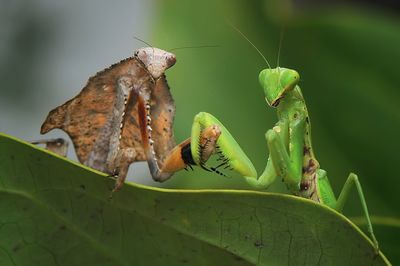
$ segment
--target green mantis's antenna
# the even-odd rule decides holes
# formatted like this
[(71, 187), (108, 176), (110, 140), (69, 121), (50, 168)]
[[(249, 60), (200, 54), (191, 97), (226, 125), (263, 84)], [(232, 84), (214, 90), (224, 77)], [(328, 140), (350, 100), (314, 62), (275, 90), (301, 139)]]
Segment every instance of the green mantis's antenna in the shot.
[(278, 52), (277, 61), (277, 65), (278, 69), (280, 65), (280, 59), (281, 49), (283, 38), (284, 31), (283, 28), (281, 28), (280, 37)]
[(271, 69), (271, 67), (269, 63), (265, 57), (257, 47), (247, 38), (245, 34), (240, 31), (239, 29), (234, 26), (235, 25), (230, 24), (230, 26), (234, 29), (243, 37), (251, 44), (262, 57), (267, 64), (270, 69)]
[(183, 49), (199, 48), (210, 48), (221, 47), (218, 45), (201, 45), (197, 46), (190, 46), (178, 47), (167, 50), (171, 52), (172, 51)]

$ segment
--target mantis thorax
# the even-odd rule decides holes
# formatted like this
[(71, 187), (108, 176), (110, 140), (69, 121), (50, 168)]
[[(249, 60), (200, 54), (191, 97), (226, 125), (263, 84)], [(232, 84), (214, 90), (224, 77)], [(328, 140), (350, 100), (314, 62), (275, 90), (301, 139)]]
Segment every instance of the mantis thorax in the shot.
[[(279, 67), (274, 69), (264, 69), (259, 76), (259, 80), (264, 90), (266, 100), (269, 105), (277, 108), (278, 117), (280, 124), (289, 125), (305, 119), (303, 147), (303, 159), (302, 168), (300, 169), (302, 176), (300, 186), (300, 188), (292, 189), (294, 193), (304, 197), (310, 198), (313, 195), (317, 196), (318, 193), (314, 193), (316, 189), (317, 175), (317, 171), (319, 168), (319, 164), (315, 157), (312, 147), (311, 138), (311, 127), (307, 109), (300, 87), (297, 85), (299, 80), (299, 74), (294, 70)], [(282, 129), (283, 131), (288, 130), (286, 139), (290, 139), (292, 134), (290, 125), (287, 129)], [(290, 144), (288, 148), (290, 153), (291, 151)]]
[[(300, 196), (308, 198), (317, 197), (319, 193), (315, 193), (317, 180), (318, 179), (317, 172), (320, 167), (313, 150), (311, 139), (311, 124), (306, 105), (300, 87), (296, 85), (292, 91), (287, 92), (280, 102), (279, 106), (277, 108), (278, 117), (280, 121), (287, 120), (289, 124), (294, 123), (299, 119), (304, 119), (305, 121), (304, 133), (303, 156), (302, 176), (300, 185), (300, 189), (294, 192)], [(289, 138), (291, 134), (289, 129)], [(318, 201), (320, 200), (316, 199), (314, 200)]]

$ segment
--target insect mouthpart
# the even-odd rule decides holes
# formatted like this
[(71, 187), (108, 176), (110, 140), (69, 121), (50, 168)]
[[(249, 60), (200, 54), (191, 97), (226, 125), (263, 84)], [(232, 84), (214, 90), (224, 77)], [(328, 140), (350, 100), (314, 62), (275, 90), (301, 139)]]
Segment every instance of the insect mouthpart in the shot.
[(273, 102), (271, 104), (272, 107), (277, 107), (282, 99), (284, 97), (282, 96), (281, 96)]

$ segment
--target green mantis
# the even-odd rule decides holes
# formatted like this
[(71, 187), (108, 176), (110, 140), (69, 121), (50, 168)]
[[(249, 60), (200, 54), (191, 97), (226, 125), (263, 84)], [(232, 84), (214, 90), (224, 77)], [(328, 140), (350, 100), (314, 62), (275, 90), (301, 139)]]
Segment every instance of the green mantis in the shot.
[[(369, 232), (376, 250), (379, 250), (378, 243), (374, 234), (362, 188), (356, 174), (350, 173), (337, 199), (331, 187), (325, 170), (321, 169), (313, 150), (311, 138), (311, 123), (305, 102), (299, 85), (300, 75), (294, 70), (280, 67), (271, 68), (266, 60), (268, 67), (259, 73), (259, 82), (264, 92), (266, 101), (268, 105), (277, 109), (278, 121), (273, 128), (267, 131), (265, 136), (269, 151), (269, 157), (264, 172), (258, 177), (253, 165), (226, 128), (212, 115), (205, 113), (201, 113), (194, 119), (206, 126), (216, 124), (220, 126), (221, 134), (216, 144), (217, 149), (223, 158), (222, 164), (215, 168), (210, 168), (216, 171), (221, 166), (227, 165), (233, 170), (241, 174), (252, 187), (259, 189), (267, 189), (277, 178), (281, 178), (291, 192), (296, 195), (313, 200), (341, 212), (353, 186), (355, 185), (359, 196)], [(196, 147), (199, 145), (194, 145), (196, 137), (201, 131), (195, 125), (192, 130), (192, 145)], [(197, 161), (198, 150), (192, 149), (194, 161)]]

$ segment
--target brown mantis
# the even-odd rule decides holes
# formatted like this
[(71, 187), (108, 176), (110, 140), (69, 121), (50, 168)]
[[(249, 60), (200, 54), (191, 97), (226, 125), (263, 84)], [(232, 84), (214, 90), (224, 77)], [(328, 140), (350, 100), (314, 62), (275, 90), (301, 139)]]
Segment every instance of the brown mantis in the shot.
[[(152, 176), (155, 181), (163, 182), (172, 176), (173, 172), (195, 165), (203, 166), (216, 149), (216, 143), (222, 133), (217, 123), (204, 126), (203, 120), (199, 119), (195, 120), (193, 127), (198, 128), (198, 132), (193, 133), (191, 137), (176, 146), (172, 129), (175, 112), (175, 106), (164, 72), (175, 64), (176, 58), (174, 54), (152, 47), (145, 47), (137, 50), (133, 56), (113, 65), (91, 77), (86, 85), (77, 96), (51, 111), (41, 127), (41, 133), (44, 134), (55, 128), (59, 128), (65, 131), (72, 139), (79, 161), (88, 166), (113, 176), (118, 176), (114, 191), (119, 190), (124, 183), (130, 164), (137, 161), (147, 161)], [(47, 147), (54, 147), (52, 141), (48, 141)], [(195, 148), (197, 153), (192, 153)]]

